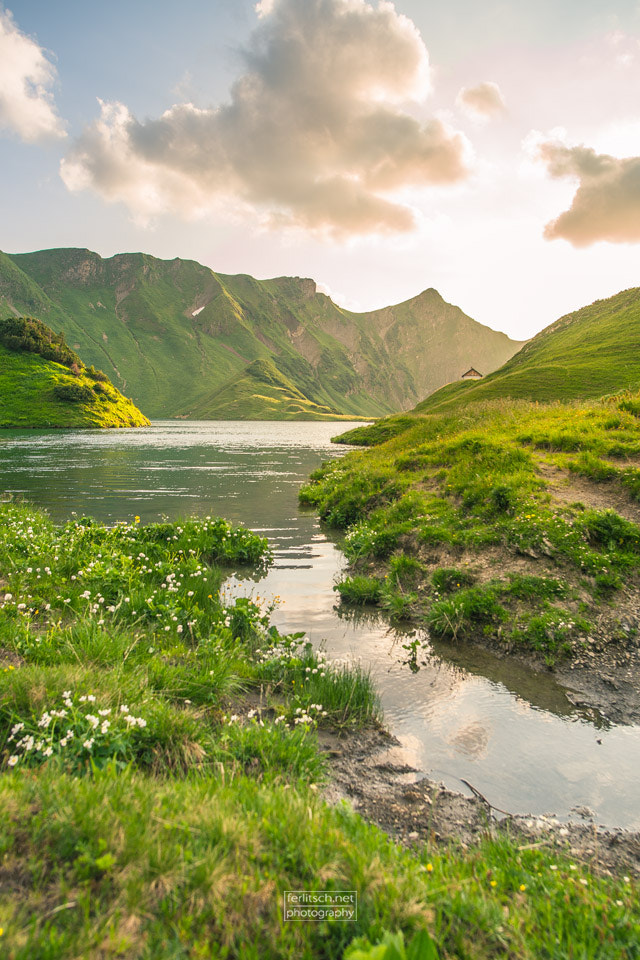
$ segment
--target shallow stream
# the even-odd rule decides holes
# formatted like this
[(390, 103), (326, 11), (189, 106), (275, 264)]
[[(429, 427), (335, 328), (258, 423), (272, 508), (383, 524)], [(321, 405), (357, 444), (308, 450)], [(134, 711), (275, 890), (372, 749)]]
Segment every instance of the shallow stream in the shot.
[(69, 519), (73, 511), (109, 522), (140, 516), (143, 522), (189, 515), (219, 514), (269, 536), (276, 562), (262, 581), (230, 581), (235, 590), (264, 596), (279, 595), (285, 601), (272, 616), (281, 631), (303, 630), (332, 657), (358, 659), (372, 670), (380, 692), (388, 728), (401, 740), (407, 762), (450, 788), (468, 792), (461, 780), (468, 781), (497, 807), (510, 812), (576, 817), (572, 808), (587, 806), (603, 824), (640, 829), (640, 726), (612, 726), (574, 707), (551, 675), (539, 674), (468, 645), (426, 645), (414, 673), (406, 664), (412, 632), (392, 628), (381, 618), (340, 614), (332, 587), (345, 559), (313, 513), (297, 505), (297, 488), (324, 459), (344, 454), (344, 448), (331, 445), (329, 437), (350, 427), (348, 423), (159, 421), (148, 428), (125, 431), (0, 431), (0, 491), (22, 496), (49, 511), (55, 520)]

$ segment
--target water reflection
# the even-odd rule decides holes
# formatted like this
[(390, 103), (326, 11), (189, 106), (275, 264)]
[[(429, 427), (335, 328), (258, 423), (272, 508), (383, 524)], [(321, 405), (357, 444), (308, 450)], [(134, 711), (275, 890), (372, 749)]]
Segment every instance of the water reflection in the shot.
[(464, 778), (499, 808), (520, 812), (568, 814), (579, 803), (596, 811), (602, 822), (640, 828), (637, 798), (640, 792), (640, 727), (609, 727), (574, 706), (550, 673), (539, 674), (469, 645), (437, 643), (401, 625), (392, 627), (375, 612), (340, 609), (333, 586), (344, 560), (311, 511), (298, 508), (296, 490), (323, 459), (344, 453), (329, 438), (349, 425), (318, 423), (161, 423), (136, 431), (0, 432), (0, 490), (25, 497), (50, 511), (54, 519), (66, 519), (74, 510), (110, 522), (140, 515), (143, 521), (217, 513), (267, 534), (275, 552), (275, 563), (265, 576), (254, 574), (231, 580), (234, 588), (247, 594), (280, 595), (286, 600), (273, 616), (282, 631), (304, 631), (332, 656), (358, 659), (370, 666), (380, 690), (388, 725), (401, 740), (408, 762), (459, 790)]

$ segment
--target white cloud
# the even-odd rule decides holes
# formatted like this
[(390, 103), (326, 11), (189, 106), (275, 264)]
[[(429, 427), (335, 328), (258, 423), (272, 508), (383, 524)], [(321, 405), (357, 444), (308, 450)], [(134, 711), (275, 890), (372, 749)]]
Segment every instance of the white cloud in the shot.
[(484, 81), (472, 87), (464, 87), (460, 90), (455, 103), (470, 116), (486, 120), (503, 114), (506, 110), (506, 103), (498, 84), (492, 81)]
[(91, 188), (110, 202), (124, 202), (139, 219), (170, 211), (186, 217), (206, 216), (226, 202), (251, 211), (269, 225), (294, 226), (335, 236), (409, 231), (415, 224), (414, 212), (396, 197), (405, 188), (454, 183), (467, 177), (468, 143), (438, 117), (421, 124), (406, 107), (409, 101), (423, 102), (430, 91), (430, 73), (427, 50), (415, 25), (384, 0), (375, 7), (365, 0), (262, 0), (257, 7), (261, 19), (244, 54), (247, 71), (234, 82), (229, 103), (204, 110), (186, 102), (173, 106), (157, 119), (138, 121), (123, 104), (101, 104), (101, 117), (83, 133), (63, 162), (60, 173), (70, 190)]
[(27, 143), (49, 138), (57, 138), (65, 136), (62, 122), (56, 112), (51, 92), (56, 75), (56, 70), (37, 43), (19, 30), (10, 12), (0, 10), (0, 129), (11, 130)]
[(570, 179), (577, 182), (578, 186), (570, 208), (546, 225), (544, 234), (547, 239), (564, 238), (576, 247), (585, 247), (602, 240), (617, 243), (640, 243), (640, 157), (618, 158), (581, 145), (569, 146), (559, 140), (546, 140), (538, 144), (538, 156), (546, 166), (548, 174), (555, 179)]

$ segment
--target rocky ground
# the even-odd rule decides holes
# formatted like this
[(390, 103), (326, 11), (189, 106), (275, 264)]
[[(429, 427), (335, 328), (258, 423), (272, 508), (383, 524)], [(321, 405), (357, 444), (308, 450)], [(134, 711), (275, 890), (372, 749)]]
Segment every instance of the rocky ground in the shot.
[(595, 823), (589, 810), (580, 808), (573, 811), (580, 822), (563, 823), (551, 816), (512, 816), (494, 808), (470, 784), (468, 797), (448, 790), (443, 785), (424, 777), (404, 762), (399, 742), (381, 728), (343, 735), (322, 732), (319, 739), (330, 760), (331, 780), (325, 791), (327, 801), (336, 803), (347, 800), (364, 818), (376, 823), (396, 840), (407, 846), (416, 846), (428, 840), (440, 844), (457, 844), (465, 847), (487, 835), (507, 833), (521, 841), (522, 847), (549, 846), (578, 863), (588, 864), (593, 871), (602, 874), (626, 874), (640, 876), (640, 834), (602, 828)]

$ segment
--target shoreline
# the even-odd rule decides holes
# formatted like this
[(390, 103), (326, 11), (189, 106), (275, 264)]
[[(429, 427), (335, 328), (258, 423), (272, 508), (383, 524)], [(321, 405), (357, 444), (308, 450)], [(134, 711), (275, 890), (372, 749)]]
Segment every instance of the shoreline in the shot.
[[(443, 784), (428, 777), (414, 776), (420, 772), (403, 762), (400, 742), (381, 727), (349, 732), (346, 736), (319, 730), (319, 743), (328, 759), (331, 779), (323, 791), (324, 798), (333, 805), (346, 801), (366, 820), (379, 826), (392, 840), (410, 848), (434, 842), (440, 846), (456, 845), (464, 849), (486, 837), (508, 836), (520, 842), (522, 850), (543, 846), (557, 849), (559, 856), (588, 864), (593, 871), (605, 876), (629, 873), (640, 878), (640, 832), (598, 824), (587, 808), (575, 808), (577, 820), (561, 820), (551, 815), (511, 814), (498, 810), (477, 792), (470, 796), (446, 788)], [(351, 745), (351, 750), (345, 751), (345, 744)]]

